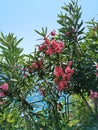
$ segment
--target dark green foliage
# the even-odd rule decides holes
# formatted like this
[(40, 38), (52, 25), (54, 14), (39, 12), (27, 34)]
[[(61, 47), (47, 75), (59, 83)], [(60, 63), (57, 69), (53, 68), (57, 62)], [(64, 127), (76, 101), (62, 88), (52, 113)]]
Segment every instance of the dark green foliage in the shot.
[(80, 43), (84, 36), (83, 35), (84, 28), (83, 25), (83, 20), (81, 20), (81, 14), (82, 16), (81, 7), (78, 6), (78, 2), (76, 2), (72, 0), (71, 1), (67, 6), (65, 3), (63, 7), (62, 5), (62, 9), (64, 13), (60, 12), (62, 13), (58, 14), (58, 16), (59, 20), (57, 21), (61, 26), (61, 28), (59, 30), (60, 34), (59, 32), (59, 37), (62, 41), (62, 38), (65, 44), (65, 51), (69, 52), (71, 54), (69, 55), (74, 55), (78, 53), (79, 49)]

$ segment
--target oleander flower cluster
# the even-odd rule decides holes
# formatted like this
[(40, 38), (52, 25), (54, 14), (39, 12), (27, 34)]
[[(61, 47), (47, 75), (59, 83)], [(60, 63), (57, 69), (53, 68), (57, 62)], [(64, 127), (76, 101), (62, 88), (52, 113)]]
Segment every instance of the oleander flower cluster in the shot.
[[(54, 37), (50, 38), (46, 37), (44, 37), (44, 42), (40, 45), (39, 46), (39, 51), (43, 52), (47, 55), (51, 55), (57, 53), (61, 53), (64, 47), (64, 43), (61, 41), (56, 40)], [(55, 36), (56, 35), (54, 31), (51, 31), (50, 34), (51, 36)]]
[(55, 76), (54, 81), (57, 86), (58, 86), (58, 90), (61, 91), (67, 88), (68, 88), (68, 82), (69, 82), (71, 77), (74, 73), (74, 69), (72, 67), (72, 63), (73, 65), (72, 61), (69, 61), (66, 67), (64, 68), (61, 66), (56, 66), (54, 70), (54, 74)]
[(98, 98), (98, 92), (96, 91), (90, 90), (90, 99), (93, 99)]
[(7, 83), (3, 83), (0, 87), (0, 98), (4, 98), (5, 97), (7, 92), (8, 92), (8, 84)]
[(0, 85), (0, 105), (4, 104), (4, 99), (7, 95), (8, 89), (8, 84), (6, 83), (4, 83)]

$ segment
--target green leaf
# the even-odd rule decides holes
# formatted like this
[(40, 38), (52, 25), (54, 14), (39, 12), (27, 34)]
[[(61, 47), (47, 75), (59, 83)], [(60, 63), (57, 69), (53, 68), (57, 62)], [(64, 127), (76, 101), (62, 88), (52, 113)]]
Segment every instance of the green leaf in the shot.
[(22, 38), (18, 40), (15, 44), (16, 47), (23, 39), (24, 38)]

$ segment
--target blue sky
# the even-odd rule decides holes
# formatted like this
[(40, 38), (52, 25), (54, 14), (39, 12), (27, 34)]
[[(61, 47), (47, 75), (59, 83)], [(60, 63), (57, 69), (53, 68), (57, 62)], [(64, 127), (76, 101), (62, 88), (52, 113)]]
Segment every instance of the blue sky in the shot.
[[(57, 22), (58, 18), (57, 19), (57, 15), (61, 10), (61, 6), (65, 5), (62, 3), (67, 3), (71, 0), (0, 0), (0, 31), (2, 31), (6, 36), (10, 31), (10, 33), (14, 33), (17, 38), (21, 38), (22, 37), (24, 38), (20, 45), (20, 47), (24, 48), (24, 53), (26, 53), (28, 54), (32, 52), (35, 47), (36, 44), (38, 44), (36, 40), (37, 38), (38, 40), (39, 36), (34, 30), (36, 29), (40, 31), (42, 27), (47, 27), (48, 29), (48, 31), (50, 31), (54, 29), (56, 30), (59, 26)], [(97, 20), (98, 18), (98, 0), (78, 0), (80, 5), (82, 6), (82, 10), (83, 14), (82, 13), (82, 18), (84, 21), (85, 22), (90, 20), (91, 18), (96, 17)]]

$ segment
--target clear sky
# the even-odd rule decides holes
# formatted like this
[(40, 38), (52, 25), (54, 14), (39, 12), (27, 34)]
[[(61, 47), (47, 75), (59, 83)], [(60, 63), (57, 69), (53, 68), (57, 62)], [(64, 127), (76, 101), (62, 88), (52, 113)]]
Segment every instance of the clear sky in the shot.
[[(42, 27), (47, 27), (48, 29), (48, 31), (50, 31), (54, 29), (56, 30), (59, 26), (57, 22), (58, 18), (57, 19), (57, 15), (61, 10), (61, 6), (65, 5), (62, 3), (67, 3), (71, 0), (0, 0), (0, 31), (2, 31), (6, 36), (10, 31), (10, 33), (14, 33), (17, 37), (18, 39), (22, 37), (24, 38), (20, 45), (20, 47), (24, 48), (24, 53), (26, 53), (28, 54), (32, 52), (35, 47), (36, 44), (38, 44), (36, 40), (37, 39), (39, 38), (39, 35), (34, 31), (35, 29), (40, 31)], [(84, 21), (85, 22), (90, 20), (91, 18), (96, 17), (97, 20), (98, 18), (98, 0), (78, 0), (80, 5), (82, 6), (82, 13), (83, 11), (82, 17)]]

